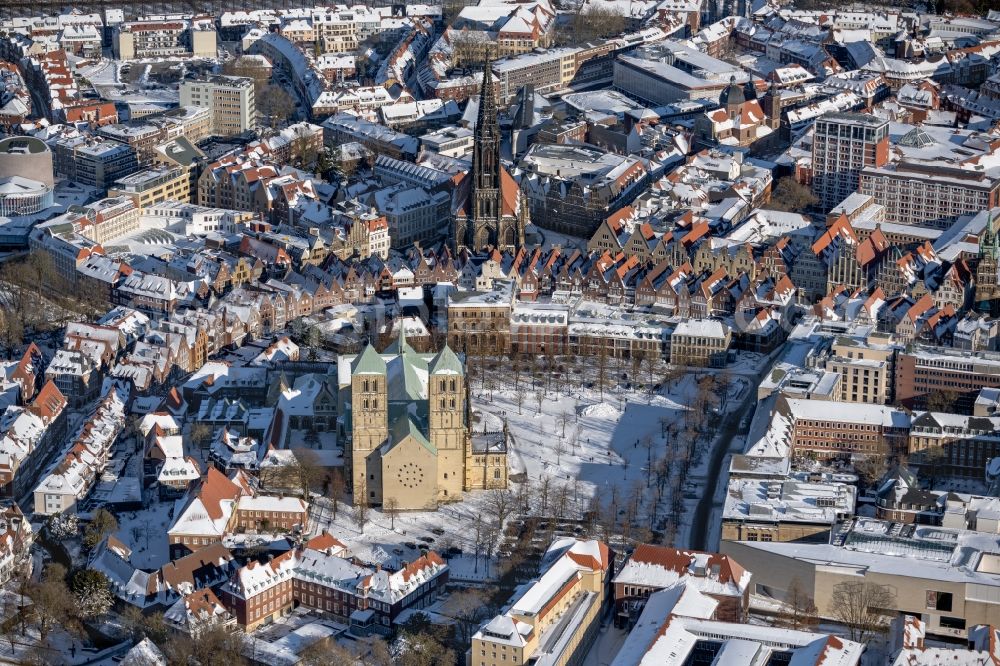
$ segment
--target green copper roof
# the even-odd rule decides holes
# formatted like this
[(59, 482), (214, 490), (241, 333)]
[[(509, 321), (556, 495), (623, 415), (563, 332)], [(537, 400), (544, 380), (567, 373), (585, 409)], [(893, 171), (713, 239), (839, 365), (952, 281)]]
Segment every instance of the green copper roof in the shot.
[(430, 374), (451, 374), (464, 375), (464, 368), (462, 363), (455, 353), (446, 344), (431, 362), (430, 367)]
[(421, 431), (419, 427), (409, 415), (402, 415), (392, 423), (391, 428), (389, 446), (390, 449), (398, 444), (408, 436), (411, 436), (429, 451), (433, 454), (437, 454), (436, 448)]
[(373, 346), (369, 343), (364, 350), (361, 355), (355, 358), (352, 367), (352, 374), (375, 374), (382, 375), (386, 374), (386, 363), (376, 351)]

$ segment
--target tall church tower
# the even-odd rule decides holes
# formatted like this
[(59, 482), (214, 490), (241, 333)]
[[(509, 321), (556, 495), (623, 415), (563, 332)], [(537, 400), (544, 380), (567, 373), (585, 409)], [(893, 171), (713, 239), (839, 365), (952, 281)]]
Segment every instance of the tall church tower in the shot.
[(467, 233), (471, 232), (470, 246), (481, 247), (487, 244), (495, 244), (501, 215), (500, 135), (496, 101), (491, 70), (488, 59), (484, 69), (474, 141), (474, 150), (472, 168), (472, 219)]
[(466, 407), (467, 395), (463, 364), (446, 344), (428, 366), (429, 439), (438, 452), (438, 487), (443, 499), (459, 497), (465, 484), (465, 463), (469, 424), (466, 424)]
[(501, 161), (501, 139), (498, 116), (498, 107), (490, 64), (488, 59), (484, 66), (477, 121), (474, 136), (474, 149), (471, 169), (465, 176), (466, 198), (455, 220), (455, 242), (457, 247), (465, 247), (476, 251), (491, 247), (512, 251), (524, 244), (524, 230), (527, 214), (526, 204), (514, 179), (504, 171)]
[[(351, 414), (352, 438), (350, 454), (351, 482), (357, 504), (359, 491), (364, 491), (369, 498), (380, 500), (381, 488), (381, 476), (377, 456), (370, 466), (368, 456), (388, 439), (388, 404), (387, 367), (385, 362), (370, 343), (353, 362), (351, 381)], [(369, 479), (372, 472), (379, 478)], [(371, 495), (372, 491), (376, 493), (375, 499)]]
[(993, 314), (1000, 309), (1000, 262), (1000, 236), (996, 228), (998, 219), (990, 219), (980, 237), (978, 262), (976, 266), (975, 303), (977, 311)]

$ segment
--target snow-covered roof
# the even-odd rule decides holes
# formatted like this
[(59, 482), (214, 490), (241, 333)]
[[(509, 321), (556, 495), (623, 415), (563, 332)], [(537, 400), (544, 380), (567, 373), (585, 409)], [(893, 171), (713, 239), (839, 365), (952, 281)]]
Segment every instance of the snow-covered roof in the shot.
[(703, 593), (719, 596), (741, 597), (750, 583), (751, 573), (728, 556), (697, 551), (687, 551), (644, 544), (639, 546), (615, 578), (615, 582), (657, 588), (668, 588), (682, 579)]
[(786, 398), (784, 402), (788, 408), (787, 414), (794, 420), (801, 419), (813, 421), (833, 421), (874, 425), (890, 428), (910, 428), (910, 415), (904, 410), (885, 405), (858, 403), (847, 403), (791, 398)]
[(612, 662), (612, 666), (660, 666), (664, 664), (686, 663), (700, 642), (715, 652), (715, 664), (768, 663), (774, 653), (791, 653), (790, 663), (799, 666), (857, 666), (865, 645), (826, 634), (752, 624), (723, 622), (714, 619), (716, 607), (715, 601), (691, 586), (689, 579), (650, 595), (633, 630)]

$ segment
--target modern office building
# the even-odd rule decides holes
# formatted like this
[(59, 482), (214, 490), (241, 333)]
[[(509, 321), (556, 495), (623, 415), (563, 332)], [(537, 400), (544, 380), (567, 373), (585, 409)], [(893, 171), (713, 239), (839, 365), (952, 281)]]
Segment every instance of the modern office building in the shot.
[(830, 113), (819, 118), (814, 125), (812, 161), (813, 165), (813, 194), (817, 197), (819, 206), (826, 212), (858, 190), (860, 173), (865, 167), (882, 167), (889, 161), (889, 146), (888, 121), (869, 115), (850, 113)]

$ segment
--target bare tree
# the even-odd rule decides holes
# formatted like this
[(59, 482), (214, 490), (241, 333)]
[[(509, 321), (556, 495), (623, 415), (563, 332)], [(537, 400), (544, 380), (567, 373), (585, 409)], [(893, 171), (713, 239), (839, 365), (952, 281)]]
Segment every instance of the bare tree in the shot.
[(400, 509), (398, 499), (394, 496), (386, 499), (383, 505), (383, 512), (390, 517), (390, 530), (395, 530), (394, 525), (396, 517), (399, 515)]
[(485, 60), (490, 42), (484, 33), (477, 31), (451, 30), (447, 32), (452, 45), (452, 59), (455, 67), (465, 67), (480, 64)]
[(25, 326), (20, 314), (12, 308), (6, 311), (0, 309), (0, 340), (5, 348), (9, 350), (21, 345), (24, 341)]
[(289, 94), (281, 87), (274, 85), (268, 85), (257, 99), (258, 111), (265, 117), (268, 127), (274, 130), (286, 122), (294, 110), (295, 103)]
[(189, 432), (189, 437), (191, 441), (197, 448), (204, 449), (208, 447), (214, 436), (214, 428), (209, 424), (202, 422), (193, 422), (190, 427)]
[(886, 632), (896, 603), (895, 596), (888, 586), (858, 581), (847, 581), (834, 586), (829, 605), (833, 618), (845, 626), (848, 630), (850, 640), (866, 644), (877, 636)]
[(2, 595), (2, 620), (0, 620), (0, 630), (5, 638), (9, 641), (12, 655), (14, 653), (16, 638), (21, 632), (19, 631), (20, 623), (20, 614), (19, 606), (16, 595), (11, 593)]
[(474, 527), (474, 536), (475, 558), (474, 571), (478, 572), (479, 559), (483, 544), (483, 535), (485, 527), (481, 514), (477, 514), (473, 525)]
[(268, 68), (259, 66), (258, 61), (251, 57), (241, 56), (225, 64), (222, 69), (223, 74), (231, 76), (236, 76), (250, 78), (253, 82), (255, 96), (260, 95), (263, 88), (267, 85), (270, 75)]
[(787, 176), (778, 180), (772, 192), (767, 208), (774, 210), (800, 212), (817, 202), (816, 198), (808, 187), (800, 184), (791, 176)]
[(548, 511), (551, 493), (552, 479), (547, 475), (543, 475), (541, 478), (537, 488), (539, 515), (546, 516)]
[(531, 499), (533, 495), (533, 491), (531, 483), (526, 478), (523, 483), (517, 484), (514, 499), (514, 511), (524, 514), (528, 512)]
[(523, 359), (520, 354), (511, 353), (510, 361), (513, 374), (513, 390), (519, 394), (521, 376), (523, 372)]
[(222, 626), (213, 626), (199, 633), (197, 641), (193, 641), (187, 636), (179, 633), (163, 643), (162, 649), (170, 664), (199, 664), (203, 666), (231, 666), (246, 663), (243, 654), (243, 644), (246, 639), (245, 635), (239, 632), (233, 632)]
[(488, 524), (484, 538), (485, 552), (484, 550), (487, 576), (489, 573), (489, 569), (498, 548), (502, 540), (502, 530), (500, 526), (492, 524)]
[(361, 656), (343, 645), (326, 641), (317, 641), (300, 653), (299, 665), (304, 666), (356, 666), (363, 663)]
[(609, 8), (591, 6), (585, 11), (581, 10), (574, 14), (567, 30), (561, 31), (557, 39), (561, 45), (573, 45), (586, 43), (602, 38), (617, 36), (626, 30), (625, 18), (619, 11)]
[(41, 638), (43, 642), (54, 627), (65, 625), (70, 616), (72, 608), (72, 595), (65, 581), (66, 569), (61, 565), (51, 562), (46, 568), (40, 581), (29, 586), (28, 595), (33, 603), (34, 617)]
[(602, 344), (598, 347), (597, 364), (596, 368), (597, 372), (597, 383), (599, 390), (600, 401), (603, 400), (603, 394), (607, 384), (608, 362), (608, 355), (607, 346)]
[(558, 418), (558, 422), (561, 428), (561, 437), (564, 438), (566, 437), (566, 430), (567, 426), (573, 419), (571, 414), (567, 412), (562, 412)]
[(648, 488), (651, 484), (653, 469), (652, 451), (655, 443), (653, 436), (647, 435), (641, 440), (642, 446), (646, 449), (647, 453), (646, 478), (646, 485)]
[(817, 625), (819, 621), (817, 608), (813, 599), (807, 591), (799, 578), (795, 577), (790, 582), (784, 600), (784, 607), (778, 617), (778, 622), (782, 626), (797, 630), (808, 629)]
[(310, 449), (298, 448), (293, 450), (295, 460), (290, 471), (294, 476), (296, 487), (300, 490), (303, 499), (308, 499), (312, 488), (322, 480), (325, 472), (317, 452)]
[(332, 516), (334, 520), (337, 518), (339, 503), (343, 497), (346, 489), (346, 482), (342, 468), (334, 468), (330, 478), (330, 482), (327, 495), (332, 500)]
[(514, 500), (513, 493), (507, 489), (493, 489), (487, 494), (486, 501), (487, 510), (496, 518), (496, 524), (502, 528), (508, 518), (514, 509)]
[(362, 534), (368, 521), (370, 510), (370, 503), (366, 483), (363, 479), (354, 489), (354, 505), (353, 509), (355, 522)]
[(473, 635), (481, 622), (489, 616), (490, 610), (489, 599), (484, 591), (477, 589), (464, 589), (451, 594), (443, 606), (442, 610), (444, 615), (450, 617), (456, 621), (456, 634), (463, 645), (470, 643)]
[(554, 449), (553, 449), (557, 456), (557, 466), (561, 466), (561, 455), (566, 452), (566, 446), (563, 439), (557, 438), (554, 443)]
[(564, 520), (568, 518), (568, 510), (570, 495), (570, 489), (568, 484), (562, 483), (555, 486), (553, 497), (553, 513), (556, 518)]
[(871, 488), (880, 481), (888, 469), (888, 458), (883, 455), (874, 454), (855, 459), (854, 464), (854, 469), (862, 483), (866, 489)]

